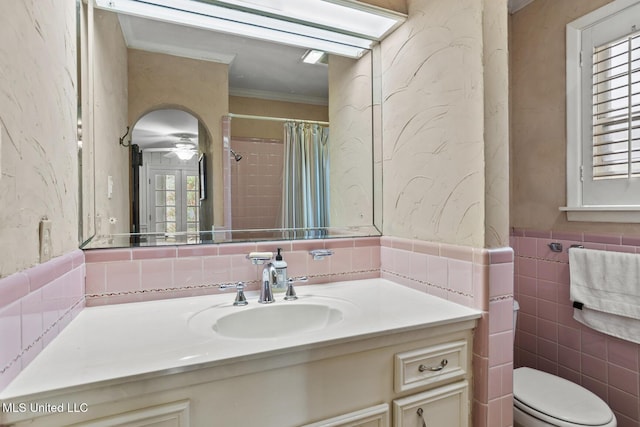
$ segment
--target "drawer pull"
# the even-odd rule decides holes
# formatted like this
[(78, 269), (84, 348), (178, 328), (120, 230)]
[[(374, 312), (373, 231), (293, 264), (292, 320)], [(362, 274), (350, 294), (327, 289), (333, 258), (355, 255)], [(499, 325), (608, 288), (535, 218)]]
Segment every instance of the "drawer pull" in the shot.
[(424, 365), (423, 364), (419, 365), (418, 369), (421, 373), (422, 372), (428, 371), (433, 372), (441, 371), (444, 367), (446, 367), (448, 363), (448, 359), (443, 359), (438, 366), (433, 367), (429, 367)]
[(417, 414), (420, 418), (422, 421), (422, 427), (427, 427), (426, 423), (424, 419), (423, 414), (424, 412), (422, 408), (418, 408), (417, 413)]

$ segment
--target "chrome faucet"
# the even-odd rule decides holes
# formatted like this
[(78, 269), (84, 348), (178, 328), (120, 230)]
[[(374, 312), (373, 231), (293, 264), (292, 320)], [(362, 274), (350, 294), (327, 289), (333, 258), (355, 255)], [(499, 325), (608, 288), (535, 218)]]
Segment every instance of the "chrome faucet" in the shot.
[(260, 297), (258, 302), (264, 304), (271, 303), (275, 301), (273, 296), (272, 287), (277, 281), (277, 272), (275, 266), (271, 263), (269, 263), (264, 266), (262, 276), (262, 282), (260, 292)]

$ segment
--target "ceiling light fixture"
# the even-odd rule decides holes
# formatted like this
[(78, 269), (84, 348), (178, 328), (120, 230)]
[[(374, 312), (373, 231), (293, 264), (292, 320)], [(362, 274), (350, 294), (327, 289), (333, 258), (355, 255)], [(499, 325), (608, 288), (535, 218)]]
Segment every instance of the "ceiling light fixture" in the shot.
[(317, 50), (309, 50), (305, 52), (306, 53), (302, 56), (302, 60), (304, 63), (311, 64), (315, 64), (322, 63), (324, 58), (325, 58), (326, 54), (325, 52)]
[[(176, 143), (174, 149), (172, 150), (180, 160), (190, 160), (196, 153), (193, 142), (186, 138), (180, 138), (181, 143)], [(185, 144), (185, 140), (189, 142)]]
[(212, 3), (225, 4), (246, 9), (251, 9), (267, 15), (288, 21), (309, 23), (313, 25), (360, 36), (367, 39), (380, 41), (407, 19), (405, 15), (356, 1), (344, 0), (297, 0), (293, 1), (271, 0), (213, 0)]
[(189, 160), (193, 158), (194, 157), (196, 153), (194, 150), (186, 149), (178, 149), (174, 151), (174, 152), (180, 160)]
[[(359, 25), (351, 28), (344, 23), (343, 17), (337, 18), (333, 14), (321, 19), (309, 13), (304, 13), (304, 5), (318, 7), (324, 4), (334, 11), (326, 13), (337, 13), (333, 2), (314, 0), (286, 2), (286, 6), (295, 6), (295, 10), (288, 16), (289, 10), (285, 8), (279, 9), (265, 0), (249, 1), (222, 1), (210, 0), (206, 2), (194, 0), (95, 0), (96, 7), (124, 14), (233, 34), (300, 47), (305, 47), (347, 57), (358, 58), (378, 40), (399, 25), (406, 19), (405, 15), (389, 13), (378, 8), (365, 6), (358, 3), (358, 9), (343, 5), (339, 6), (345, 15), (350, 10), (365, 14), (353, 21), (358, 23), (367, 21), (366, 17), (371, 17), (374, 22), (377, 16), (387, 15), (394, 17), (387, 24), (375, 26), (373, 30), (365, 32)], [(346, 0), (332, 0), (337, 3), (352, 4)]]

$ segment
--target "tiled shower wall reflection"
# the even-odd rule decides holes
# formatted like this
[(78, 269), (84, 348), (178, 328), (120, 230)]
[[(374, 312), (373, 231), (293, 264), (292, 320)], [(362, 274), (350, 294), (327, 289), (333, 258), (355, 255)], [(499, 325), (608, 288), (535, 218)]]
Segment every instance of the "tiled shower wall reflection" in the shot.
[(82, 251), (76, 250), (70, 253), (34, 267), (14, 274), (0, 280), (0, 390), (6, 386), (50, 342), (55, 338), (58, 334), (84, 307), (84, 288), (85, 272), (84, 255)]
[[(621, 235), (605, 235), (527, 230), (514, 230), (512, 237), (512, 246), (515, 252), (515, 297), (520, 305), (516, 335), (515, 367), (526, 366), (546, 371), (582, 385), (599, 396), (609, 404), (615, 412), (619, 427), (636, 426), (640, 424), (639, 372), (640, 346), (593, 330), (574, 320), (572, 303), (569, 298), (569, 269), (567, 248), (574, 244), (580, 244), (592, 249), (640, 253), (640, 238)], [(563, 252), (552, 252), (548, 245), (553, 242), (562, 243)]]
[(284, 146), (281, 140), (250, 138), (231, 138), (231, 149), (243, 157), (240, 161), (231, 160), (231, 202), (232, 222), (235, 229), (272, 229), (281, 227), (282, 218), (281, 214), (284, 161)]
[(512, 407), (513, 333), (513, 252), (511, 248), (490, 250), (433, 243), (415, 240), (381, 237), (381, 277), (388, 278), (418, 290), (480, 310), (483, 314), (474, 335), (473, 364), (473, 427), (508, 427), (513, 424)]

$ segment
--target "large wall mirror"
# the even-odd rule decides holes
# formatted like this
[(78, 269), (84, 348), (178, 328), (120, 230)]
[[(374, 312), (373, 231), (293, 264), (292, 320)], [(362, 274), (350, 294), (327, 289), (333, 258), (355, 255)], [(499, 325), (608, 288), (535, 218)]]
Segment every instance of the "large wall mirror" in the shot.
[(313, 49), (239, 36), (108, 9), (90, 1), (81, 8), (82, 64), (82, 112), (83, 134), (82, 188), (83, 220), (81, 234), (87, 248), (378, 235), (381, 224), (381, 159), (380, 126), (378, 54), (375, 47), (352, 57), (326, 53), (308, 64), (304, 59)]

